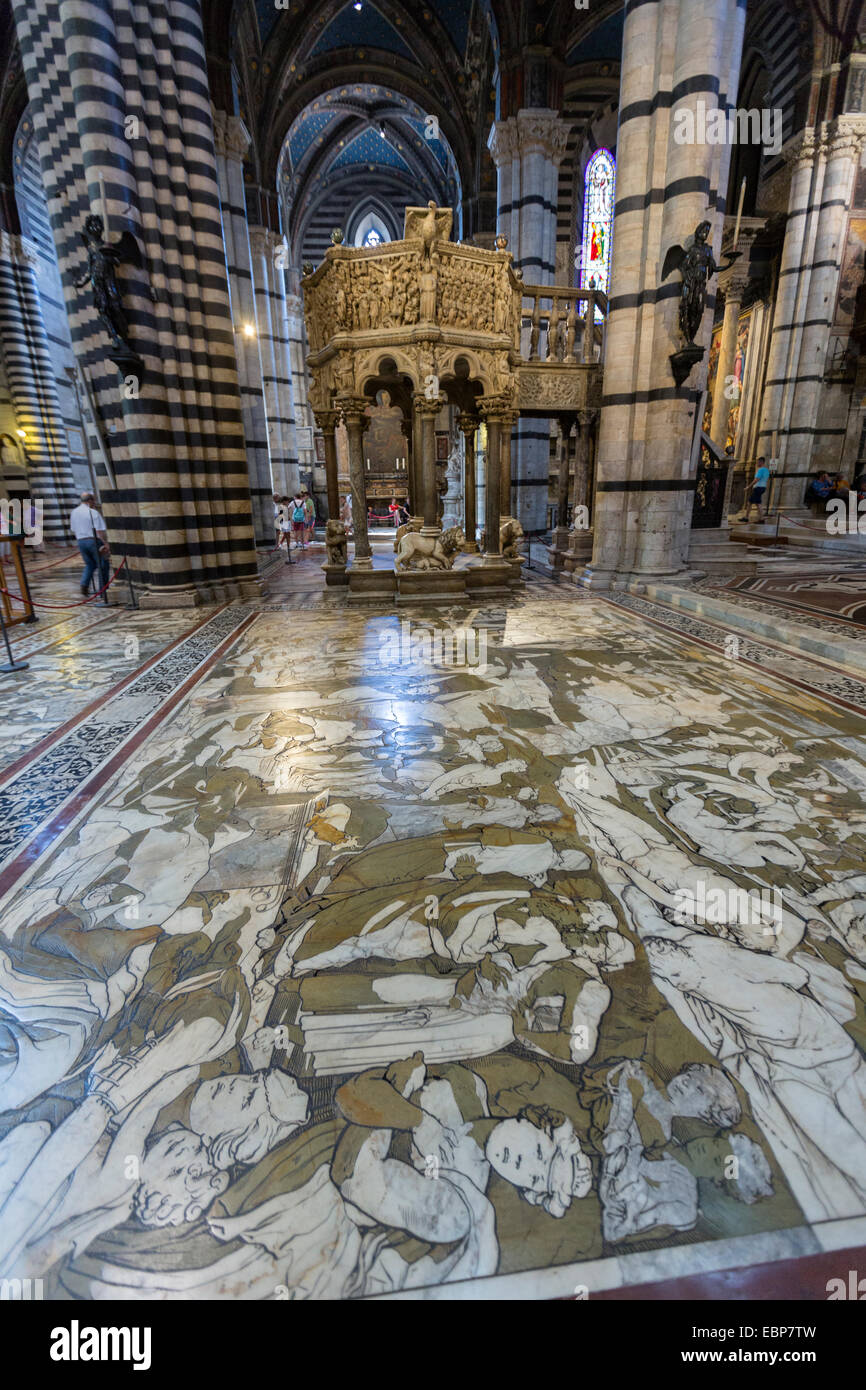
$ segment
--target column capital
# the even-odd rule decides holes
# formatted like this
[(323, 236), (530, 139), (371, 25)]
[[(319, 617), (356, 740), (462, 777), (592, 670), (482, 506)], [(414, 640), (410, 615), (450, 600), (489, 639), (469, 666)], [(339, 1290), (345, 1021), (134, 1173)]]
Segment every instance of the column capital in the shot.
[(828, 159), (849, 155), (858, 159), (866, 144), (866, 114), (846, 113), (829, 122), (826, 129)]
[(558, 165), (566, 153), (567, 145), (571, 129), (571, 123), (561, 118), (557, 111), (550, 109), (525, 108), (518, 111), (516, 119), (521, 154), (531, 151), (541, 153)]
[(472, 413), (462, 412), (458, 417), (457, 424), (459, 429), (464, 435), (468, 435), (477, 431), (480, 421), (478, 415)]
[(798, 132), (787, 141), (782, 151), (782, 157), (786, 164), (794, 169), (808, 167), (813, 163), (820, 152), (825, 149), (825, 141), (819, 128), (813, 127), (807, 127)]
[(235, 156), (239, 161), (243, 160), (252, 141), (252, 136), (241, 118), (212, 107), (215, 144), (215, 151), (218, 156)]
[(581, 431), (585, 430), (591, 426), (597, 417), (599, 412), (596, 410), (579, 410), (576, 414), (576, 419)]
[(0, 259), (20, 265), (29, 265), (35, 269), (39, 263), (39, 257), (36, 245), (22, 235), (12, 234), (0, 229)]
[(325, 433), (333, 431), (336, 427), (340, 417), (340, 411), (336, 409), (314, 409), (313, 413), (316, 424)]
[(248, 229), (251, 249), (254, 254), (259, 254), (271, 258), (276, 248), (284, 244), (284, 240), (281, 234), (261, 225), (249, 224)]
[(366, 417), (366, 411), (371, 402), (368, 397), (351, 395), (339, 400), (339, 406), (347, 426), (357, 424)]
[(734, 263), (732, 266), (722, 271), (718, 278), (718, 290), (725, 294), (726, 299), (741, 301), (750, 277), (747, 269), (741, 267), (740, 263)]
[(429, 415), (435, 417), (439, 412), (447, 403), (446, 398), (441, 396), (428, 397), (425, 392), (415, 392), (413, 395), (413, 404), (416, 411), (423, 415)]
[(505, 423), (512, 415), (511, 401), (505, 396), (489, 396), (479, 398), (478, 405), (481, 416), (488, 422), (495, 420), (500, 423)]
[(544, 108), (523, 108), (514, 116), (493, 123), (488, 138), (488, 148), (497, 168), (508, 161), (530, 152), (540, 153), (558, 165), (565, 155), (572, 124), (561, 117), (556, 110)]
[(492, 123), (487, 142), (489, 151), (497, 169), (517, 156), (518, 152), (518, 133), (516, 119), (512, 117)]

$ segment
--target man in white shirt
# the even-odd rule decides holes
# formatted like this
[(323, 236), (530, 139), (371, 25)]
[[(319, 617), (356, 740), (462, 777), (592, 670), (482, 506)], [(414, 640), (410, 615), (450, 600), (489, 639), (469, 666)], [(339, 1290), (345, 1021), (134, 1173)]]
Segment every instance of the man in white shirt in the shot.
[(85, 566), (80, 585), (83, 594), (87, 593), (93, 573), (98, 567), (100, 575), (100, 589), (104, 589), (109, 580), (109, 549), (104, 518), (94, 506), (94, 494), (88, 490), (81, 494), (81, 502), (70, 514), (70, 527), (79, 547)]

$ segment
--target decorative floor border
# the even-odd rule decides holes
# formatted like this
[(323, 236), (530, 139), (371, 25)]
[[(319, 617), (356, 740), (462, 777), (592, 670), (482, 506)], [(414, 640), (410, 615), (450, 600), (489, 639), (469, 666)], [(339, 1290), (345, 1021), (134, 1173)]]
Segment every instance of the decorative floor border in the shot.
[(692, 591), (749, 608), (767, 617), (778, 618), (793, 614), (806, 618), (821, 632), (841, 636), (850, 641), (866, 642), (866, 626), (833, 617), (825, 611), (810, 608), (786, 601), (767, 599), (762, 603), (756, 595), (762, 591), (726, 587), (710, 581), (703, 581), (690, 587)]
[(95, 794), (260, 615), (257, 606), (232, 604), (203, 620), (50, 734), (0, 774), (0, 894), (6, 894), (81, 814)]
[[(724, 625), (720, 620), (709, 621), (678, 609), (668, 609), (660, 604), (638, 596), (618, 592), (615, 597), (609, 594), (598, 596), (615, 608), (633, 613), (660, 628), (677, 633), (723, 655), (726, 639), (734, 634), (739, 642), (738, 660), (767, 675), (815, 695), (862, 717), (866, 717), (866, 682), (857, 679), (844, 671), (808, 654), (774, 646), (756, 639), (737, 627)], [(804, 681), (801, 673), (796, 676), (785, 670), (784, 664), (792, 662), (810, 667), (810, 678)]]

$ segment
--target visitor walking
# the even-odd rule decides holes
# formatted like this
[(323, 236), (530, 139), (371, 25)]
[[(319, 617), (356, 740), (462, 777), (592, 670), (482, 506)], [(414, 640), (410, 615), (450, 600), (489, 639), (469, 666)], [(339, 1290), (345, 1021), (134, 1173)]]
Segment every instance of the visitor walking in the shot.
[(286, 547), (287, 559), (290, 559), (290, 553), (292, 529), (291, 517), (293, 508), (293, 503), (287, 495), (278, 499), (278, 505), (275, 509), (275, 520), (278, 530), (278, 548)]
[(347, 495), (340, 510), (340, 518), (345, 528), (347, 535), (351, 533), (353, 524), (352, 517), (352, 502), (351, 495)]
[(286, 500), (275, 492), (272, 494), (274, 514), (275, 548), (279, 548), (282, 544), (282, 530), (283, 510)]
[(316, 519), (316, 509), (314, 500), (305, 487), (301, 491), (305, 514), (305, 525), (304, 540), (305, 544), (309, 544), (313, 542)]
[(87, 594), (93, 574), (98, 568), (100, 576), (100, 589), (105, 589), (109, 579), (109, 549), (105, 519), (94, 506), (95, 498), (91, 491), (81, 492), (81, 499), (70, 515), (70, 528), (86, 565), (80, 582), (81, 594)]
[(758, 465), (756, 471), (750, 496), (750, 504), (760, 507), (766, 489), (770, 479), (770, 471), (767, 465), (765, 456), (760, 456), (757, 461)]
[(396, 529), (400, 523), (400, 508), (398, 503), (396, 497), (392, 497), (389, 506), (389, 512), (392, 523)]

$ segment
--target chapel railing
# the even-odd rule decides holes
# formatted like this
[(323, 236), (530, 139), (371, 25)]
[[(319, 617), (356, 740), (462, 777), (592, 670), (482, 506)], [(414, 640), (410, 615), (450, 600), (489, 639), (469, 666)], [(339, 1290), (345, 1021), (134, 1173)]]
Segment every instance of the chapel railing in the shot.
[[(528, 285), (523, 287), (520, 329), (520, 351), (524, 362), (556, 362), (564, 365), (602, 363), (604, 350), (608, 296), (601, 290), (550, 285), (544, 286)], [(602, 318), (597, 318), (596, 309)]]

